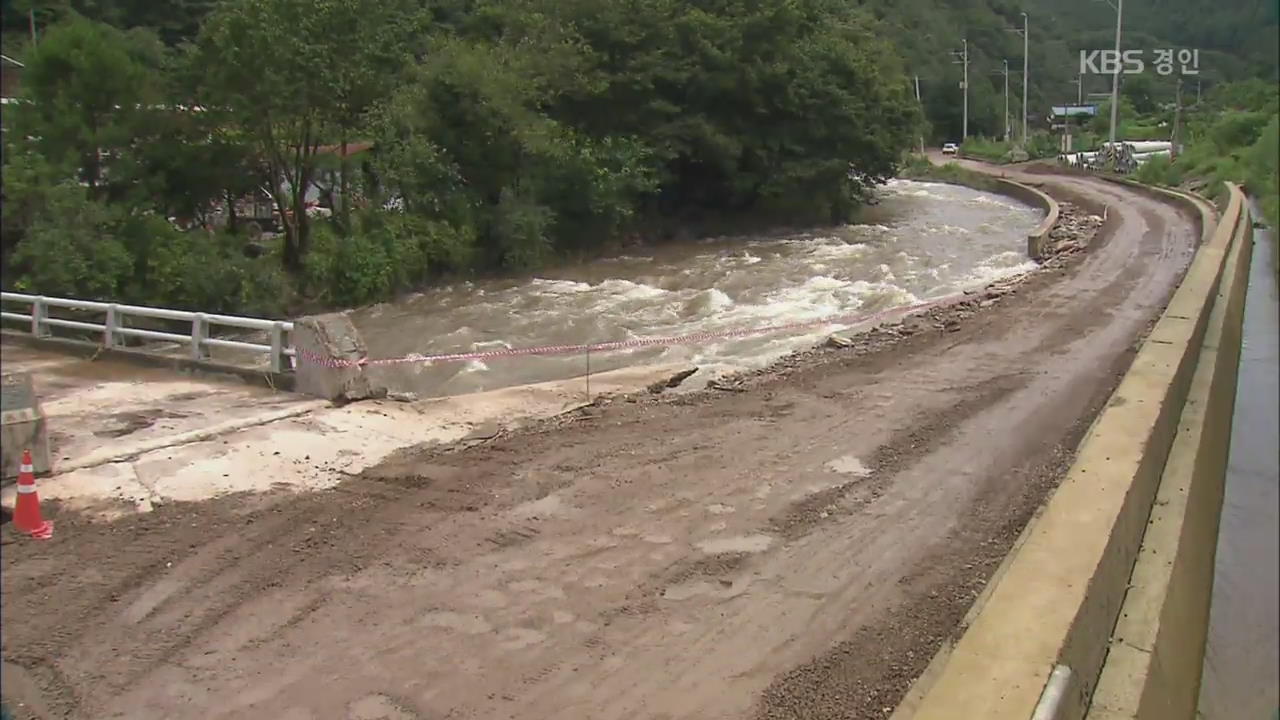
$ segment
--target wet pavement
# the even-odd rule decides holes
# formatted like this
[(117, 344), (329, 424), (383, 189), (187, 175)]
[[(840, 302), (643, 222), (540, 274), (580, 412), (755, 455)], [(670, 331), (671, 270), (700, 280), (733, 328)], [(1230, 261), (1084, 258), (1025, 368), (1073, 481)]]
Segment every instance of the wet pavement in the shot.
[(1229, 460), (1216, 561), (1210, 624), (1198, 714), (1202, 720), (1272, 720), (1280, 710), (1280, 585), (1280, 467), (1276, 458), (1280, 442), (1280, 413), (1276, 404), (1280, 393), (1280, 293), (1276, 290), (1275, 241), (1270, 230), (1256, 229), (1250, 274)]

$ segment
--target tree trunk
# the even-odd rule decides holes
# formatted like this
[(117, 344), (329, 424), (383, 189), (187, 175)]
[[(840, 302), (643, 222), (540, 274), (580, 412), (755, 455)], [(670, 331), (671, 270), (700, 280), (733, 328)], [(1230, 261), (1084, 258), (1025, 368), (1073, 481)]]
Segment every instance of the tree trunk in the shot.
[(284, 267), (289, 272), (293, 274), (298, 274), (302, 268), (301, 255), (298, 250), (296, 239), (296, 234), (291, 223), (286, 222), (282, 222), (282, 226), (284, 237), (282, 257)]
[(302, 261), (309, 249), (309, 240), (310, 226), (304, 202), (304, 207), (295, 219), (296, 227), (299, 269)]
[(226, 230), (231, 234), (236, 234), (238, 229), (238, 217), (236, 212), (235, 199), (232, 193), (228, 190), (225, 194), (228, 209)]
[(348, 144), (348, 139), (345, 129), (342, 135), (340, 149), (340, 200), (341, 204), (340, 215), (340, 223), (343, 233), (350, 233), (350, 214), (349, 183), (349, 166), (347, 154)]
[(306, 199), (311, 183), (311, 172), (304, 166), (298, 173), (299, 183), (293, 190), (294, 223), (299, 264), (309, 248), (309, 219), (307, 214)]
[[(280, 217), (280, 225), (283, 236), (282, 263), (287, 272), (298, 274), (302, 268), (302, 255), (299, 248), (298, 237), (296, 226), (296, 218), (290, 218), (289, 208), (291, 204), (279, 184), (279, 180), (275, 180), (273, 185), (271, 194), (273, 202)], [(296, 191), (290, 193), (296, 196)]]

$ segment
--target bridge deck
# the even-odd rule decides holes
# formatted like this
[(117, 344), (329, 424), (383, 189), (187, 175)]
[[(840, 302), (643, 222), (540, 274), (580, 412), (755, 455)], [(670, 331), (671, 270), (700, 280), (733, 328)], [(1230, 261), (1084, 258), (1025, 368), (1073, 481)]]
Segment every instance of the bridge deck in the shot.
[[(131, 509), (146, 510), (165, 502), (201, 500), (230, 492), (327, 488), (404, 448), (427, 442), (450, 442), (493, 427), (496, 421), (554, 414), (585, 400), (581, 381), (565, 381), (413, 403), (368, 401), (340, 407), (299, 395), (252, 386), (237, 379), (206, 378), (108, 360), (91, 361), (33, 349), (11, 342), (3, 343), (3, 372), (31, 371), (48, 423), (54, 476), (38, 483), (42, 499), (57, 499), (70, 506), (114, 515)], [(592, 377), (592, 391), (598, 394), (638, 388), (681, 369), (669, 366), (631, 369)], [(0, 504), (12, 507), (15, 489), (11, 485), (0, 494)]]
[(55, 473), (114, 457), (125, 457), (226, 423), (249, 424), (279, 416), (282, 410), (302, 410), (313, 404), (299, 396), (254, 386), (235, 380), (221, 381), (109, 360), (89, 360), (26, 347), (16, 343), (3, 343), (3, 372), (32, 372), (48, 425)]

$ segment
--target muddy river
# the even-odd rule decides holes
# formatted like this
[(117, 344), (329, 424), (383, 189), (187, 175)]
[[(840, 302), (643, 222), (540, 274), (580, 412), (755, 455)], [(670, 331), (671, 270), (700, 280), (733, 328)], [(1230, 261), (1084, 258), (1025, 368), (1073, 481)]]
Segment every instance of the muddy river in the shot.
[[(856, 224), (793, 235), (715, 238), (643, 249), (626, 255), (546, 272), (532, 278), (461, 283), (359, 310), (353, 315), (374, 358), (546, 345), (576, 344), (726, 330), (876, 311), (952, 294), (1033, 267), (1025, 252), (1025, 235), (1040, 221), (1042, 213), (1009, 198), (946, 184), (894, 181), (880, 191), (878, 204), (865, 208)], [(420, 363), (395, 366), (393, 384), (426, 396), (454, 394), (583, 375), (588, 359), (584, 355), (528, 356), (428, 365)], [(689, 362), (713, 371), (760, 366), (783, 354), (810, 345), (838, 327), (826, 326), (800, 332), (687, 345), (591, 354), (591, 372), (642, 364)]]

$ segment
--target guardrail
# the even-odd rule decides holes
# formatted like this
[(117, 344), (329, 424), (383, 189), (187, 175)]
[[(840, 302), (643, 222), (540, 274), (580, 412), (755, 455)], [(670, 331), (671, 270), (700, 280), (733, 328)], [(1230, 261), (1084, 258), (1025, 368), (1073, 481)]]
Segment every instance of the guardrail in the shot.
[[(294, 351), (287, 336), (293, 329), (293, 322), (226, 315), (201, 313), (169, 309), (33, 295), (0, 291), (0, 302), (26, 304), (30, 309), (28, 314), (0, 310), (0, 320), (28, 323), (33, 337), (49, 337), (53, 327), (102, 333), (102, 344), (107, 348), (120, 347), (125, 336), (190, 344), (192, 359), (199, 361), (208, 360), (210, 348), (223, 348), (268, 354), (271, 372), (278, 373), (292, 370)], [(210, 337), (210, 329), (215, 326), (230, 327), (268, 332), (270, 339), (269, 345)], [(182, 334), (130, 327), (125, 322), (128, 317), (172, 320), (191, 323), (191, 334)], [(50, 317), (48, 310), (53, 307), (106, 314), (103, 323), (96, 323)]]

